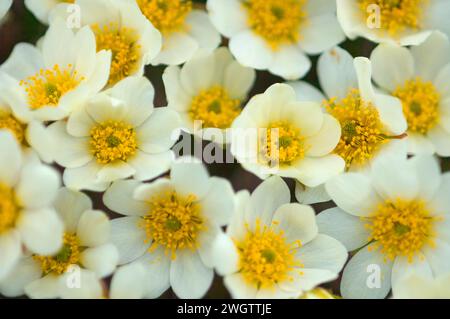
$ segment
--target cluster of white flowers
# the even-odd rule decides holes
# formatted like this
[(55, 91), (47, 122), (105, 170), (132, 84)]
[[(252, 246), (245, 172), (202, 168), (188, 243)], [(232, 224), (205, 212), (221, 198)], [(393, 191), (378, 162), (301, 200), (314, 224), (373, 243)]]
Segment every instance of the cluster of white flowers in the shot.
[[(450, 0), (211, 0), (196, 2), (189, 0), (24, 0), (25, 5), (48, 30), (36, 44), (18, 43), (0, 67), (0, 295), (8, 297), (27, 296), (31, 298), (158, 298), (170, 288), (179, 298), (202, 298), (210, 290), (215, 274), (222, 277), (224, 285), (233, 298), (450, 298), (450, 173), (441, 173), (440, 159), (450, 154)], [(252, 193), (245, 189), (236, 192), (227, 178), (211, 176), (204, 164), (189, 151), (179, 152), (181, 138), (188, 134), (241, 164), (242, 168), (262, 180)], [(366, 38), (367, 56), (353, 56), (338, 44), (360, 37)], [(166, 65), (161, 79), (165, 92), (156, 92), (143, 70)], [(280, 79), (261, 94), (253, 94), (255, 81), (268, 72)], [(6, 14), (13, 1), (0, 0), (0, 21)], [(166, 96), (167, 107), (154, 107), (155, 94)], [(319, 86), (298, 79), (316, 73)], [(341, 288), (328, 291), (318, 286), (335, 281)]]

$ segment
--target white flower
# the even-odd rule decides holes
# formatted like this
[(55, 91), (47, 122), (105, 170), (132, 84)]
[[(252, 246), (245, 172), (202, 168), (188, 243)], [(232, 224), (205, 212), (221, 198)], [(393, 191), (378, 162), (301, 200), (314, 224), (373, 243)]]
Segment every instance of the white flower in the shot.
[(355, 251), (354, 255), (345, 268), (341, 283), (341, 295), (346, 298), (384, 298), (402, 277), (410, 273), (421, 275), (433, 274), (437, 276), (450, 272), (450, 244), (448, 235), (450, 231), (450, 173), (441, 175), (438, 161), (430, 156), (418, 156), (408, 159), (385, 155), (374, 161), (370, 174), (354, 173), (344, 173), (325, 184), (327, 191), (337, 206), (318, 214), (318, 225), (320, 231), (337, 239), (345, 245), (348, 251)]
[(112, 88), (97, 95), (90, 100), (85, 107), (71, 115), (67, 122), (61, 121), (51, 124), (47, 129), (53, 145), (52, 156), (58, 164), (66, 168), (63, 177), (65, 185), (73, 189), (83, 189), (97, 191), (104, 191), (112, 181), (133, 176), (139, 180), (148, 180), (154, 178), (168, 170), (174, 156), (170, 149), (176, 141), (179, 135), (179, 118), (176, 112), (167, 108), (153, 108), (154, 91), (149, 80), (143, 77), (128, 77), (118, 83)]
[(418, 274), (412, 273), (402, 278), (401, 278), (393, 288), (393, 297), (396, 299), (450, 299), (450, 274), (443, 275), (433, 278), (432, 273), (424, 274)]
[[(145, 17), (139, 10), (135, 4), (122, 0), (75, 0), (74, 4), (79, 6), (81, 15), (81, 26), (89, 25), (95, 35), (97, 51), (104, 50), (109, 50), (112, 54), (112, 59), (108, 85), (113, 85), (126, 77), (136, 75), (142, 75), (144, 71), (144, 66), (150, 64), (150, 61), (156, 57), (161, 49), (161, 35)], [(70, 21), (70, 12), (67, 12), (67, 4), (60, 4), (53, 10), (50, 20), (62, 18), (66, 21)]]
[(207, 6), (212, 22), (221, 33), (230, 39), (229, 47), (233, 54), (241, 64), (260, 70), (268, 70), (272, 73), (287, 79), (297, 79), (304, 76), (310, 70), (311, 62), (305, 53), (315, 55), (329, 49), (343, 41), (345, 37), (337, 20), (335, 1), (329, 0), (207, 0)]
[(51, 206), (60, 185), (60, 180), (57, 172), (49, 167), (42, 165), (34, 154), (30, 152), (22, 152), (15, 138), (8, 132), (0, 129), (0, 253), (0, 280), (4, 279), (14, 267), (22, 254), (22, 245), (27, 249), (35, 253), (48, 254), (56, 252), (60, 247), (62, 243), (61, 239), (63, 228), (62, 224), (55, 211)]
[(52, 10), (58, 5), (62, 3), (69, 4), (73, 4), (74, 0), (25, 0), (25, 5), (27, 9), (31, 11), (36, 18), (43, 24), (49, 24), (49, 16), (51, 16)]
[(126, 216), (112, 220), (112, 240), (119, 250), (121, 265), (131, 263), (141, 263), (145, 269), (145, 276), (140, 280), (145, 283), (144, 298), (156, 298), (171, 286), (179, 298), (200, 298), (208, 291), (213, 279), (213, 241), (221, 232), (221, 226), (226, 225), (234, 211), (234, 194), (230, 183), (225, 179), (208, 176), (207, 170), (199, 161), (189, 157), (182, 157), (171, 166), (170, 179), (162, 178), (150, 184), (144, 184), (134, 180), (116, 181), (104, 194), (104, 204), (112, 210)]
[(104, 212), (92, 209), (92, 203), (88, 196), (82, 193), (63, 188), (59, 192), (54, 206), (64, 223), (64, 233), (61, 237), (63, 244), (62, 248), (54, 254), (47, 254), (43, 255), (35, 254), (23, 258), (15, 269), (7, 279), (0, 283), (0, 290), (2, 294), (12, 297), (21, 295), (25, 292), (30, 298), (51, 298), (88, 299), (100, 297), (103, 293), (101, 279), (111, 275), (115, 270), (118, 260), (118, 252), (116, 247), (109, 243), (111, 227), (109, 219)]
[(211, 23), (206, 12), (196, 9), (192, 0), (127, 0), (137, 3), (141, 11), (146, 17), (162, 34), (162, 47), (161, 51), (152, 61), (153, 65), (161, 64), (178, 65), (190, 60), (194, 54), (199, 49), (203, 49), (211, 52), (220, 45), (220, 35)]
[(12, 4), (12, 0), (3, 0), (0, 4), (0, 20), (6, 15), (8, 11)]
[(395, 152), (403, 154), (405, 142), (401, 140), (404, 136), (407, 126), (402, 110), (401, 100), (375, 91), (371, 82), (372, 68), (370, 61), (366, 58), (360, 57), (353, 59), (348, 52), (340, 48), (336, 47), (322, 55), (319, 59), (317, 70), (320, 84), (327, 97), (306, 82), (294, 82), (289, 84), (295, 89), (298, 99), (302, 100), (322, 102), (325, 110), (338, 120), (342, 129), (342, 135), (334, 153), (342, 157), (346, 163), (346, 169), (356, 170), (367, 168), (373, 158), (384, 152)]
[[(206, 132), (209, 127), (215, 130), (229, 128), (234, 120), (240, 113), (242, 109), (242, 104), (246, 99), (255, 79), (256, 75), (254, 70), (242, 66), (234, 60), (227, 48), (220, 48), (212, 53), (204, 52), (199, 53), (181, 68), (174, 66), (168, 67), (163, 74), (163, 78), (169, 107), (179, 112), (184, 129), (190, 133), (195, 133), (206, 139), (211, 139), (211, 135)], [(194, 121), (201, 121), (202, 128), (207, 129), (202, 131), (194, 125)]]
[(238, 193), (238, 206), (227, 229), (227, 235), (220, 235), (215, 242), (215, 256), (216, 268), (219, 273), (225, 276), (224, 283), (234, 298), (295, 298), (323, 283), (336, 279), (347, 258), (347, 254), (344, 246), (336, 240), (328, 236), (318, 233), (314, 212), (311, 207), (290, 202), (290, 192), (288, 186), (280, 177), (275, 176), (268, 179), (258, 186), (251, 196), (247, 191)]
[(103, 51), (96, 53), (94, 35), (88, 27), (83, 28), (76, 32), (66, 27), (64, 21), (57, 19), (51, 25), (42, 41), (42, 47), (40, 48), (24, 43), (17, 44), (8, 60), (0, 67), (1, 79), (4, 90), (2, 97), (8, 102), (17, 118), (26, 123), (35, 119), (41, 121), (51, 121), (65, 118), (76, 109), (90, 96), (100, 91), (105, 85), (108, 78), (111, 56), (109, 52)]
[(435, 32), (423, 43), (410, 49), (404, 48), (394, 44), (381, 44), (372, 52), (371, 59), (373, 67), (373, 78), (379, 86), (390, 94), (399, 98), (403, 104), (403, 112), (408, 123), (407, 141), (409, 152), (415, 154), (432, 154), (436, 153), (440, 156), (450, 156), (450, 44), (448, 38), (440, 32)]
[(416, 45), (422, 42), (430, 35), (431, 31), (438, 29), (450, 35), (450, 26), (447, 15), (450, 10), (450, 2), (445, 0), (441, 1), (430, 0), (402, 0), (401, 2), (389, 0), (337, 0), (337, 15), (340, 23), (345, 33), (350, 39), (354, 39), (360, 36), (375, 42), (380, 43), (384, 42), (397, 43), (404, 46), (409, 45)]
[(301, 102), (297, 100), (293, 89), (285, 84), (274, 84), (263, 94), (254, 96), (245, 107), (240, 116), (236, 118), (233, 124), (233, 138), (231, 148), (231, 152), (244, 167), (261, 178), (266, 178), (271, 174), (276, 174), (280, 176), (295, 178), (304, 184), (313, 187), (321, 184), (344, 170), (345, 163), (339, 155), (330, 154), (336, 146), (340, 137), (340, 126), (336, 119), (329, 115), (322, 112), (320, 104), (316, 102)]

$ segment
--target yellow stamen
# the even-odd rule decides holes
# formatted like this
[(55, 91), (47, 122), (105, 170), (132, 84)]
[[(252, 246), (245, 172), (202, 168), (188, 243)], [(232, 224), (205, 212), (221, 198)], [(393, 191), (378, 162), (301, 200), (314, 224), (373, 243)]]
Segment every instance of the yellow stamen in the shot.
[(11, 188), (4, 184), (0, 183), (0, 235), (15, 227), (17, 219), (19, 215), (20, 209), (19, 205), (15, 197), (14, 191)]
[(90, 134), (91, 138), (90, 142), (93, 154), (96, 158), (98, 163), (102, 164), (106, 164), (117, 161), (126, 161), (136, 153), (137, 145), (137, 136), (133, 127), (120, 121), (107, 121), (92, 128)]
[(24, 141), (25, 129), (25, 125), (24, 125), (12, 115), (8, 113), (3, 111), (0, 108), (0, 129), (5, 129), (11, 132), (19, 143), (22, 144), (26, 141)]
[(186, 0), (136, 0), (142, 12), (162, 34), (167, 35), (173, 32), (184, 30), (186, 30), (187, 26), (185, 22), (187, 15), (192, 11), (192, 1)]
[(361, 99), (359, 91), (353, 88), (346, 97), (339, 101), (335, 98), (325, 102), (326, 107), (329, 113), (333, 115), (340, 123), (342, 132), (341, 138), (334, 152), (344, 159), (348, 168), (352, 165), (364, 165), (379, 149), (381, 145), (387, 141), (390, 137), (386, 135), (377, 110), (372, 104)]
[(367, 19), (376, 13), (368, 9), (375, 4), (380, 10), (380, 30), (387, 31), (390, 35), (395, 36), (409, 29), (417, 30), (422, 28), (423, 13), (429, 1), (427, 0), (359, 0), (360, 11), (361, 10)]
[(240, 100), (230, 98), (226, 90), (219, 86), (215, 86), (209, 89), (201, 91), (197, 96), (192, 99), (189, 115), (193, 121), (198, 120), (203, 121), (203, 126), (224, 129), (229, 128), (234, 119), (240, 114), (241, 110), (240, 106), (241, 104)]
[(96, 37), (97, 51), (104, 50), (112, 50), (112, 58), (108, 85), (112, 85), (136, 72), (139, 66), (139, 61), (141, 57), (141, 46), (138, 42), (138, 36), (136, 30), (124, 27), (119, 28), (116, 24), (112, 23), (101, 27), (95, 23), (92, 27)]
[(271, 48), (275, 50), (283, 44), (290, 44), (297, 43), (301, 37), (300, 30), (301, 25), (306, 22), (307, 13), (305, 11), (306, 0), (244, 0), (243, 5), (247, 12), (248, 16), (248, 24), (254, 32), (264, 38)]
[(270, 166), (277, 163), (281, 165), (289, 165), (294, 161), (304, 158), (306, 150), (304, 143), (304, 139), (300, 133), (300, 130), (292, 125), (284, 121), (281, 121), (270, 124), (266, 130), (264, 135), (259, 140), (259, 157), (261, 162)]
[(437, 124), (439, 119), (439, 115), (438, 108), (439, 108), (440, 96), (435, 87), (431, 82), (424, 82), (419, 78), (407, 81), (404, 86), (400, 86), (392, 93), (402, 101), (403, 111), (407, 121), (409, 130), (416, 133), (425, 134)]
[(65, 233), (63, 241), (63, 246), (57, 254), (53, 256), (48, 256), (34, 255), (33, 258), (40, 264), (42, 271), (43, 275), (51, 274), (60, 275), (66, 272), (71, 265), (77, 265), (80, 261), (80, 256), (81, 248), (79, 242), (79, 240), (76, 235)]
[(387, 259), (393, 260), (396, 256), (406, 256), (411, 262), (415, 255), (426, 245), (435, 246), (433, 238), (435, 238), (434, 225), (439, 219), (431, 215), (424, 202), (419, 200), (406, 200), (398, 199), (396, 200), (387, 200), (378, 206), (377, 210), (370, 217), (362, 219), (366, 221), (366, 227), (371, 233), (368, 241), (375, 241), (374, 249), (379, 249), (385, 255)]
[(260, 288), (273, 288), (274, 285), (280, 282), (293, 280), (290, 274), (297, 267), (304, 267), (295, 257), (295, 250), (302, 245), (299, 241), (288, 243), (286, 239), (283, 231), (276, 231), (273, 227), (263, 226), (260, 220), (258, 219), (254, 230), (249, 229), (248, 224), (246, 237), (241, 241), (235, 241), (236, 246), (239, 254), (239, 266), (240, 272), (244, 277), (247, 282)]
[(78, 75), (76, 70), (73, 70), (73, 66), (69, 64), (66, 68), (62, 69), (56, 64), (50, 69), (42, 69), (35, 75), (31, 76), (26, 79), (21, 81), (20, 85), (24, 87), (28, 97), (29, 107), (32, 109), (39, 109), (45, 106), (49, 106), (56, 107), (58, 104), (61, 97), (65, 94), (76, 88), (83, 79), (84, 81), (84, 77)]
[(149, 251), (153, 251), (160, 246), (163, 246), (167, 254), (171, 254), (171, 258), (176, 259), (176, 250), (188, 249), (195, 250), (198, 244), (197, 240), (200, 232), (206, 229), (201, 211), (201, 207), (197, 202), (196, 195), (182, 196), (173, 191), (166, 194), (162, 194), (151, 199), (150, 204), (150, 209), (147, 215), (143, 218), (141, 226), (145, 229), (148, 239), (153, 241)]

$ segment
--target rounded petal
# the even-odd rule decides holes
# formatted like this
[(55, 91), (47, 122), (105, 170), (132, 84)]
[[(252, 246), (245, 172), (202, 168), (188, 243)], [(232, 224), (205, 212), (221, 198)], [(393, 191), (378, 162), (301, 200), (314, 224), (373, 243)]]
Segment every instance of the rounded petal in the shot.
[(273, 58), (271, 63), (268, 68), (270, 72), (283, 78), (289, 80), (294, 80), (302, 77), (310, 70), (311, 66), (311, 62), (307, 56), (297, 47), (293, 45), (284, 46), (279, 49), (273, 53)]
[(328, 114), (324, 114), (323, 120), (323, 124), (319, 132), (313, 136), (309, 137), (304, 141), (307, 146), (307, 156), (318, 156), (316, 157), (324, 156), (332, 152), (337, 145), (340, 139), (341, 135), (341, 127), (339, 123), (335, 118)]
[(0, 249), (2, 253), (0, 255), (0, 282), (9, 275), (9, 273), (13, 270), (21, 255), (21, 241), (20, 234), (16, 231), (10, 231), (10, 232), (0, 235)]
[(297, 170), (296, 177), (300, 182), (309, 187), (315, 187), (327, 182), (329, 180), (343, 171), (345, 166), (345, 162), (341, 157), (333, 154), (317, 158), (307, 157), (301, 160), (296, 167)]
[(124, 215), (137, 216), (141, 216), (145, 215), (149, 211), (149, 207), (148, 203), (139, 200), (135, 200), (133, 194), (136, 189), (141, 183), (137, 181), (133, 180), (120, 180), (113, 183), (104, 194), (103, 199), (104, 204), (111, 210), (120, 214)]
[(206, 195), (204, 199), (199, 203), (202, 208), (203, 213), (209, 218), (216, 224), (222, 226), (227, 225), (233, 213), (235, 208), (234, 201), (234, 192), (231, 184), (228, 180), (216, 177), (212, 177), (210, 190)]
[(215, 264), (215, 268), (218, 273), (223, 276), (235, 273), (239, 270), (239, 258), (238, 251), (233, 241), (230, 237), (226, 235), (221, 233), (216, 238), (214, 242), (214, 250), (213, 257)]
[(110, 294), (110, 299), (142, 299), (144, 296), (144, 287), (143, 279), (145, 276), (145, 269), (143, 265), (139, 263), (133, 263), (121, 267), (116, 271), (111, 281)]
[(229, 46), (231, 52), (241, 64), (245, 66), (254, 68), (258, 70), (264, 69), (268, 69), (273, 63), (274, 59), (274, 55), (263, 39), (257, 36), (251, 31), (243, 31), (238, 34), (234, 36), (230, 39)]
[(92, 247), (99, 246), (104, 244), (108, 241), (110, 234), (111, 228), (108, 216), (104, 212), (97, 210), (87, 210), (82, 214), (78, 223), (77, 232), (78, 237), (82, 246), (88, 247)]
[(198, 159), (191, 157), (182, 157), (173, 163), (170, 175), (174, 186), (177, 193), (184, 195), (194, 194), (197, 196), (197, 200), (201, 200), (206, 195), (210, 188), (210, 182), (209, 175), (205, 167)]
[(27, 258), (23, 258), (18, 262), (14, 268), (7, 277), (1, 280), (0, 287), (0, 292), (3, 296), (10, 297), (18, 297), (24, 295), (24, 287), (31, 282), (38, 279), (42, 276), (42, 270), (40, 266), (31, 256)]
[(0, 131), (0, 162), (5, 164), (0, 165), (0, 180), (5, 183), (11, 186), (15, 185), (19, 177), (22, 160), (22, 156), (20, 148), (14, 137), (8, 132)]
[(76, 232), (79, 220), (82, 214), (86, 211), (92, 209), (92, 202), (90, 198), (85, 194), (80, 192), (73, 191), (67, 188), (61, 188), (58, 192), (58, 194), (54, 203), (54, 206), (59, 216), (62, 220), (66, 231), (74, 233)]
[(208, 0), (206, 5), (211, 21), (220, 33), (229, 38), (243, 30), (247, 29), (246, 16), (241, 7), (241, 1), (237, 0), (231, 0), (227, 1), (219, 0)]
[(106, 244), (100, 246), (88, 248), (80, 254), (80, 260), (83, 266), (88, 269), (94, 272), (99, 278), (103, 278), (111, 275), (114, 271), (118, 263), (119, 257), (118, 251), (114, 245), (110, 244)]

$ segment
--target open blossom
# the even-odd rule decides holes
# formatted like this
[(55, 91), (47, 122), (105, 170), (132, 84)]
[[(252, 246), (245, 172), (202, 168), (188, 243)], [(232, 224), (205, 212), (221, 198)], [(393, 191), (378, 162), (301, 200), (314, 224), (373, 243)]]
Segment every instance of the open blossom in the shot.
[(121, 265), (139, 263), (145, 267), (145, 273), (141, 280), (145, 285), (144, 298), (156, 298), (171, 286), (179, 298), (200, 298), (208, 291), (213, 279), (213, 241), (222, 231), (220, 227), (226, 225), (234, 211), (235, 200), (233, 189), (227, 180), (209, 176), (205, 168), (199, 161), (189, 157), (181, 157), (171, 168), (170, 179), (162, 178), (150, 184), (145, 184), (134, 180), (116, 181), (104, 194), (104, 203), (108, 208), (125, 216), (112, 221), (112, 240), (119, 250)]
[[(151, 60), (157, 56), (161, 49), (161, 35), (145, 17), (139, 10), (134, 3), (122, 0), (75, 0), (74, 4), (78, 5), (81, 15), (81, 26), (89, 25), (95, 36), (97, 51), (105, 50), (111, 52), (112, 56), (108, 85), (111, 86), (123, 79), (129, 76), (139, 76), (143, 74), (145, 65), (150, 64)], [(51, 20), (59, 18), (68, 19), (67, 4), (60, 4), (54, 10), (50, 19)]]
[(319, 234), (316, 223), (314, 210), (309, 206), (301, 205), (297, 203), (290, 203), (290, 191), (285, 182), (279, 177), (274, 176), (262, 182), (251, 195), (247, 191), (239, 192), (238, 197), (238, 205), (227, 229), (226, 235), (218, 236), (215, 242), (215, 257), (216, 267), (219, 273), (224, 276), (224, 282), (234, 298), (295, 298), (321, 284), (335, 279), (342, 268), (347, 258), (347, 254), (343, 245), (336, 240), (328, 236)]
[(52, 206), (53, 201), (60, 186), (60, 178), (55, 170), (42, 164), (33, 152), (22, 152), (18, 143), (11, 133), (2, 129), (0, 133), (0, 250), (0, 281), (9, 277), (8, 273), (13, 270), (21, 256), (23, 248), (38, 254), (51, 254), (56, 252), (62, 244), (61, 238), (63, 229), (62, 224)]
[(66, 168), (64, 172), (63, 179), (66, 186), (78, 190), (83, 189), (97, 191), (104, 191), (113, 180), (124, 179), (132, 176), (140, 180), (148, 180), (156, 177), (168, 170), (174, 157), (173, 153), (170, 149), (176, 141), (179, 135), (179, 117), (176, 112), (166, 107), (157, 109), (153, 107), (154, 90), (150, 82), (145, 77), (128, 77), (120, 82), (110, 89), (95, 96), (79, 111), (71, 115), (67, 122), (59, 121), (50, 125), (47, 130), (53, 144), (52, 156), (58, 164)]
[(329, 0), (207, 0), (207, 6), (212, 22), (221, 33), (230, 39), (229, 47), (232, 53), (241, 64), (260, 70), (268, 70), (272, 73), (287, 79), (297, 79), (304, 76), (310, 69), (311, 63), (306, 54), (318, 54), (334, 46), (343, 41), (345, 37), (337, 20), (335, 1)]
[(91, 96), (103, 89), (108, 79), (111, 54), (105, 51), (96, 52), (94, 35), (88, 27), (83, 28), (75, 32), (67, 27), (63, 20), (56, 19), (45, 34), (40, 47), (35, 47), (29, 44), (23, 43), (17, 44), (8, 60), (0, 66), (0, 76), (4, 90), (2, 94), (3, 99), (9, 103), (15, 116), (25, 123), (35, 120), (42, 121), (53, 121), (65, 118)]
[[(249, 92), (254, 82), (256, 75), (254, 70), (240, 65), (231, 55), (227, 48), (220, 48), (212, 53), (204, 52), (199, 53), (190, 60), (181, 68), (174, 66), (168, 67), (164, 72), (163, 76), (169, 108), (176, 110), (181, 116), (183, 129), (190, 133), (195, 133), (206, 139), (212, 139), (215, 131), (230, 128), (234, 120), (240, 113)], [(197, 128), (196, 123), (202, 126)]]
[(345, 33), (350, 39), (354, 39), (359, 36), (366, 38), (374, 42), (381, 43), (387, 42), (392, 43), (397, 43), (404, 46), (409, 45), (416, 45), (422, 42), (430, 35), (433, 30), (440, 30), (450, 35), (450, 23), (447, 16), (450, 11), (450, 1), (420, 0), (404, 0), (400, 1), (384, 0), (337, 0), (337, 15), (340, 23)]
[[(355, 173), (344, 173), (325, 184), (327, 191), (338, 207), (321, 212), (318, 216), (319, 231), (337, 239), (345, 245), (348, 251), (356, 251), (344, 269), (341, 285), (341, 295), (346, 298), (385, 298), (392, 287), (396, 287), (402, 278), (410, 273), (427, 276), (432, 273), (436, 276), (444, 275), (450, 272), (450, 245), (447, 240), (450, 229), (450, 201), (448, 196), (450, 189), (450, 175), (446, 173), (442, 175), (437, 160), (430, 156), (418, 156), (408, 159), (384, 155), (375, 161), (369, 174)], [(380, 277), (378, 290), (367, 284), (369, 269), (376, 269)]]
[(324, 113), (318, 102), (302, 102), (297, 100), (293, 89), (285, 84), (274, 84), (262, 94), (254, 96), (248, 103), (240, 115), (233, 123), (233, 136), (231, 151), (244, 168), (262, 178), (266, 178), (272, 174), (294, 178), (311, 187), (317, 186), (343, 171), (345, 164), (343, 159), (339, 156), (331, 153), (338, 143), (341, 135), (338, 121), (330, 115)]
[(190, 0), (127, 0), (136, 3), (143, 14), (154, 26), (162, 35), (162, 47), (161, 51), (152, 61), (153, 65), (161, 64), (178, 65), (190, 60), (199, 49), (205, 50), (211, 52), (220, 45), (220, 35), (212, 25), (206, 12), (195, 8), (195, 4)]
[(55, 203), (55, 208), (64, 224), (64, 234), (61, 236), (63, 245), (55, 254), (31, 254), (21, 259), (9, 278), (0, 283), (0, 291), (5, 295), (12, 297), (21, 295), (25, 292), (30, 298), (53, 298), (86, 299), (100, 297), (103, 293), (101, 279), (111, 275), (115, 270), (118, 260), (118, 253), (116, 247), (109, 243), (111, 227), (109, 219), (104, 212), (92, 209), (92, 203), (88, 196), (82, 193), (63, 188), (58, 193)]
[(407, 140), (409, 153), (416, 154), (436, 154), (440, 156), (450, 156), (450, 44), (448, 38), (440, 32), (435, 32), (424, 42), (420, 45), (407, 49), (394, 44), (381, 44), (372, 52), (371, 59), (373, 67), (373, 79), (386, 92), (402, 100), (403, 112), (408, 123)]

